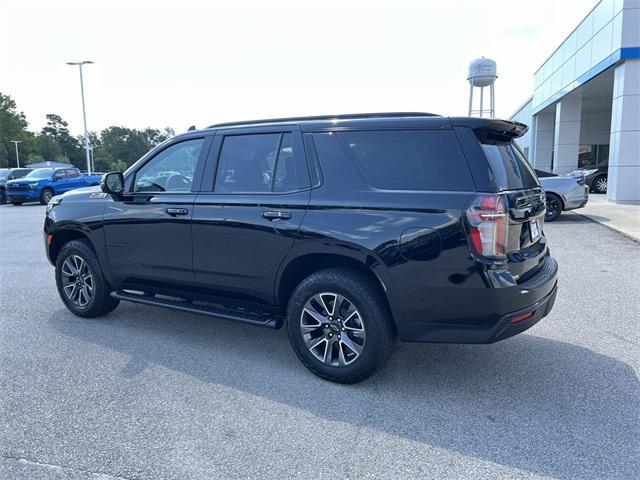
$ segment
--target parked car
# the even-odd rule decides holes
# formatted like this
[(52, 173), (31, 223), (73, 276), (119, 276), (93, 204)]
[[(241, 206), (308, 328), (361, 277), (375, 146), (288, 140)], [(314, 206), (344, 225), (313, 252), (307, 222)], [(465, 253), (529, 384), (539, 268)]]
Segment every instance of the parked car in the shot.
[(79, 169), (72, 167), (65, 168), (45, 168), (35, 169), (22, 178), (13, 180), (6, 181), (6, 190), (7, 200), (14, 205), (20, 205), (26, 202), (39, 202), (46, 205), (54, 195), (61, 194), (74, 189), (90, 186), (100, 185), (101, 175), (90, 175), (82, 174)]
[(564, 176), (536, 169), (535, 171), (545, 192), (546, 200), (546, 207), (545, 222), (551, 222), (559, 218), (562, 212), (584, 207), (588, 203), (589, 187), (585, 184), (584, 177), (580, 176)]
[(596, 168), (588, 169), (578, 169), (573, 171), (569, 175), (584, 177), (585, 182), (593, 193), (605, 194), (607, 193), (608, 179), (608, 165), (604, 165)]
[(13, 168), (11, 169), (0, 169), (0, 204), (6, 203), (6, 182), (13, 179), (22, 178), (33, 170), (32, 168)]
[[(106, 173), (99, 188), (76, 190), (53, 198), (47, 208), (44, 234), (47, 257), (54, 266), (59, 295), (68, 309), (80, 317), (98, 317), (113, 311), (122, 300), (274, 328), (285, 325), (294, 351), (308, 369), (325, 379), (345, 383), (359, 382), (373, 373), (391, 353), (396, 336), (405, 341), (432, 342), (492, 343), (525, 331), (549, 313), (556, 297), (558, 264), (550, 255), (544, 231), (545, 196), (536, 176), (511, 141), (527, 132), (524, 124), (487, 118), (454, 118), (414, 113), (295, 118), (222, 124), (176, 136), (147, 154), (125, 172)], [(164, 176), (166, 171), (185, 172)]]

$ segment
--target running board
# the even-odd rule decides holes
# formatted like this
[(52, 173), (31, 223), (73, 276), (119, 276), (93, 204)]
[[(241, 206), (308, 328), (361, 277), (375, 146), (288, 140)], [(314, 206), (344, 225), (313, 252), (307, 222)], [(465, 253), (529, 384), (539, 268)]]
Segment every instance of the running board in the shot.
[(144, 294), (131, 293), (123, 290), (119, 290), (111, 292), (110, 296), (115, 299), (148, 305), (168, 308), (189, 313), (204, 315), (219, 318), (226, 320), (277, 329), (282, 325), (283, 319), (275, 316), (261, 314), (238, 309), (227, 308), (200, 304), (195, 304), (188, 301), (176, 300)]

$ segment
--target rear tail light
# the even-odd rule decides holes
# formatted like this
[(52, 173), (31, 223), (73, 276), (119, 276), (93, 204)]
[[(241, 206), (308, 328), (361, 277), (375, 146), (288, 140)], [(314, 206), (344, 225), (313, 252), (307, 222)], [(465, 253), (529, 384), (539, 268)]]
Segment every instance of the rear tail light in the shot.
[(470, 247), (474, 253), (480, 256), (489, 258), (500, 259), (506, 258), (507, 233), (508, 215), (505, 198), (501, 195), (485, 194), (480, 194), (473, 199), (472, 204), (466, 209), (466, 214), (469, 226)]

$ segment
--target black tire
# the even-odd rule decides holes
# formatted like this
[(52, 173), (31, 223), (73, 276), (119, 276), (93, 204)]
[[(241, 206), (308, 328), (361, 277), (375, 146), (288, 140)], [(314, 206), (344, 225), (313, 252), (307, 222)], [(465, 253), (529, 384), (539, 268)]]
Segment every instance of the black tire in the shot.
[[(355, 270), (343, 268), (335, 268), (317, 272), (304, 279), (295, 290), (289, 301), (287, 316), (287, 329), (291, 344), (300, 361), (314, 374), (329, 381), (347, 384), (353, 384), (366, 379), (385, 363), (392, 352), (396, 337), (395, 330), (387, 304), (384, 300), (384, 292), (373, 280)], [(325, 322), (323, 327), (313, 326), (315, 333), (306, 333), (307, 336), (318, 334), (316, 338), (310, 338), (306, 341), (318, 340), (322, 336), (335, 335), (331, 344), (326, 340), (324, 356), (329, 345), (337, 357), (336, 361), (344, 364), (333, 365), (328, 364), (318, 358), (307, 346), (302, 328), (303, 308), (321, 293), (328, 295), (336, 294), (344, 297), (343, 309), (354, 309), (361, 318), (357, 320), (362, 328), (362, 334), (366, 333), (363, 343), (360, 353), (348, 363), (343, 363), (347, 356), (355, 354), (355, 350), (351, 351), (345, 346), (345, 341), (354, 341), (353, 337), (349, 338), (350, 332), (346, 332), (344, 327), (331, 330)], [(333, 320), (347, 327), (347, 320), (338, 318), (343, 315), (339, 312)], [(344, 336), (338, 340), (340, 333)]]
[(11, 204), (15, 206), (19, 206), (22, 205), (22, 202), (18, 202), (12, 201)]
[(54, 192), (49, 188), (44, 188), (41, 193), (40, 198), (40, 203), (43, 205), (47, 205), (51, 199), (54, 195)]
[(5, 192), (2, 190), (0, 190), (0, 204), (5, 204), (7, 201)]
[[(98, 260), (88, 241), (84, 240), (73, 240), (63, 246), (57, 257), (55, 271), (56, 282), (59, 294), (65, 305), (71, 312), (80, 317), (92, 318), (102, 316), (114, 310), (118, 305), (120, 301), (109, 297), (112, 290), (105, 278)], [(68, 284), (65, 292), (65, 283), (69, 282), (74, 283), (78, 278), (69, 277), (66, 273), (65, 261), (75, 262), (78, 257), (86, 262), (91, 279), (92, 287), (86, 291), (92, 293), (86, 304), (82, 305), (82, 299), (78, 296), (79, 302), (74, 301), (74, 288), (69, 292)]]
[(550, 193), (546, 193), (546, 205), (545, 222), (553, 222), (559, 218), (563, 210), (563, 203), (560, 197), (554, 194)]
[(592, 188), (595, 193), (604, 194), (608, 193), (607, 192), (608, 182), (608, 176), (606, 175), (600, 175), (594, 179), (592, 183)]

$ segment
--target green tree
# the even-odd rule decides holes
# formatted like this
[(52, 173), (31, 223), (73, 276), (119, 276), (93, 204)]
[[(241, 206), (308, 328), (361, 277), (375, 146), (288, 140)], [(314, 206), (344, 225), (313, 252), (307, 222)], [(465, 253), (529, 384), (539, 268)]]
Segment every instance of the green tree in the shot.
[(53, 114), (46, 114), (47, 124), (41, 131), (41, 136), (47, 137), (55, 142), (59, 147), (61, 152), (58, 157), (66, 157), (67, 161), (80, 168), (85, 157), (83, 149), (78, 139), (72, 136), (69, 131), (67, 122), (62, 119), (59, 115)]
[(24, 159), (26, 160), (32, 135), (26, 129), (28, 125), (24, 113), (18, 111), (16, 103), (11, 97), (0, 92), (0, 165), (12, 167), (17, 166), (15, 148), (12, 140), (24, 142), (19, 145), (20, 153), (24, 154)]
[(64, 157), (63, 152), (61, 148), (52, 137), (45, 135), (40, 135), (35, 138), (34, 143), (34, 152), (41, 157), (46, 161), (56, 161), (62, 157)]

